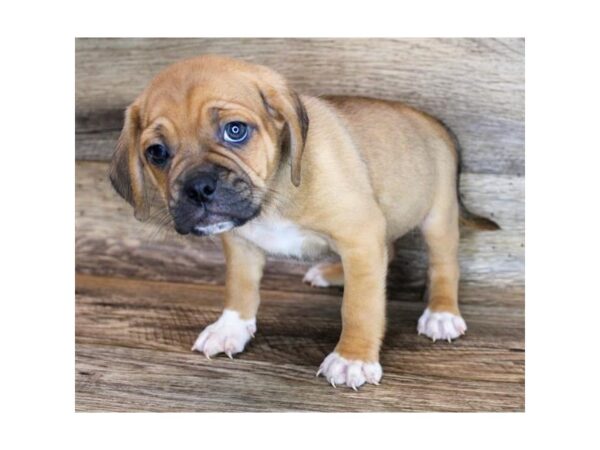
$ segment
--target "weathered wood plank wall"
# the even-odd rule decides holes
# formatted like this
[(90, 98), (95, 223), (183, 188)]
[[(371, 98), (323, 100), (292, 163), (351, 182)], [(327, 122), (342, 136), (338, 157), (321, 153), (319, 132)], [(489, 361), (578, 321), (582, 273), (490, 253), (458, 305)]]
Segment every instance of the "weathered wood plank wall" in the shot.
[[(107, 164), (98, 162), (77, 162), (76, 229), (77, 270), (82, 273), (113, 276), (125, 276), (158, 280), (189, 282), (224, 283), (224, 261), (218, 238), (213, 239), (179, 236), (175, 232), (153, 224), (136, 222), (132, 214), (131, 207), (115, 194), (107, 179)], [(518, 177), (480, 174), (465, 174), (463, 181), (463, 191), (470, 204), (483, 205), (482, 212), (489, 213), (502, 224), (503, 229), (497, 232), (482, 232), (464, 231), (461, 242), (461, 283), (491, 284), (523, 290), (523, 255), (524, 211), (522, 205), (524, 190), (523, 179)], [(390, 267), (389, 290), (391, 296), (409, 288), (420, 289), (425, 279), (426, 261), (419, 233), (414, 231), (398, 242), (396, 258)], [(308, 265), (297, 261), (287, 261), (272, 257), (263, 284), (264, 288), (302, 290), (300, 280)], [(277, 274), (296, 273), (298, 278), (294, 286), (285, 286)]]
[(172, 62), (205, 53), (217, 53), (240, 58), (270, 66), (285, 75), (299, 92), (310, 94), (337, 94), (364, 95), (405, 101), (440, 118), (453, 128), (463, 143), (465, 171), (522, 175), (524, 170), (524, 41), (520, 39), (77, 39), (76, 44), (76, 100), (77, 158), (108, 160), (121, 124), (123, 111), (157, 72)]
[[(462, 188), (468, 205), (478, 212), (493, 216), (502, 225), (503, 231), (491, 233), (465, 232), (461, 244), (462, 283), (495, 284), (524, 291), (524, 41), (520, 39), (77, 39), (76, 44), (76, 135), (77, 179), (77, 271), (90, 274), (129, 276), (186, 281), (222, 282), (222, 258), (218, 244), (206, 240), (177, 238), (156, 231), (156, 226), (135, 223), (127, 205), (113, 193), (106, 180), (106, 164), (88, 163), (83, 160), (107, 161), (113, 151), (122, 122), (123, 110), (160, 69), (179, 59), (205, 53), (220, 53), (271, 66), (286, 75), (298, 91), (311, 94), (356, 94), (403, 100), (442, 119), (454, 129), (464, 145), (464, 174)], [(415, 232), (397, 244), (397, 257), (390, 269), (390, 292), (392, 296), (411, 286), (418, 290), (424, 280), (425, 259), (421, 240)], [(282, 271), (301, 274), (307, 265), (279, 262), (268, 267), (265, 284), (280, 287), (277, 272)]]

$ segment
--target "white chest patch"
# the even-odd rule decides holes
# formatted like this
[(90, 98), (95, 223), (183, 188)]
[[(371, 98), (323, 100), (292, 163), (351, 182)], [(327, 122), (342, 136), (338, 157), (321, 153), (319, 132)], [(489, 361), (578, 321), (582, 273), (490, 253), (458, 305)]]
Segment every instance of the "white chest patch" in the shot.
[(267, 217), (260, 217), (244, 225), (236, 230), (239, 235), (250, 241), (262, 249), (269, 254), (289, 256), (297, 258), (306, 258), (317, 257), (331, 250), (327, 239), (323, 236), (319, 234), (303, 228), (288, 220), (275, 216), (269, 216)]

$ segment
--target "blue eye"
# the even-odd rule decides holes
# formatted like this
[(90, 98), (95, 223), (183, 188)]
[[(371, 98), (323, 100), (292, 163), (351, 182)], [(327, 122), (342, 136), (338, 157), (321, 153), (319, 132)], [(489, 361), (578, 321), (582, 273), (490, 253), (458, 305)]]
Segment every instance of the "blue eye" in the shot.
[(233, 122), (230, 122), (225, 125), (223, 131), (223, 140), (230, 143), (234, 143), (238, 144), (244, 142), (248, 137), (249, 133), (249, 129), (248, 125), (242, 122), (237, 121)]

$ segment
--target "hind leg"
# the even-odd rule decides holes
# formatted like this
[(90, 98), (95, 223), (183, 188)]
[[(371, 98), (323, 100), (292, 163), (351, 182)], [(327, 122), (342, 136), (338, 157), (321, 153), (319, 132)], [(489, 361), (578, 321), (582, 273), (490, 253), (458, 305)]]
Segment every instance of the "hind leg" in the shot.
[(457, 199), (455, 198), (435, 205), (421, 225), (421, 229), (427, 245), (429, 264), (426, 296), (428, 305), (418, 322), (418, 333), (423, 334), (434, 340), (441, 339), (450, 341), (464, 334), (467, 328), (465, 323), (460, 314), (458, 303), (459, 266), (458, 259), (459, 229), (459, 212)]
[[(344, 274), (342, 262), (328, 261), (319, 263), (311, 267), (306, 273), (302, 281), (314, 287), (344, 286)], [(388, 249), (388, 263), (394, 258), (394, 248), (393, 243), (389, 243), (387, 247)]]
[(344, 286), (344, 274), (342, 264), (341, 262), (323, 262), (311, 267), (306, 273), (303, 279), (304, 282), (314, 287)]

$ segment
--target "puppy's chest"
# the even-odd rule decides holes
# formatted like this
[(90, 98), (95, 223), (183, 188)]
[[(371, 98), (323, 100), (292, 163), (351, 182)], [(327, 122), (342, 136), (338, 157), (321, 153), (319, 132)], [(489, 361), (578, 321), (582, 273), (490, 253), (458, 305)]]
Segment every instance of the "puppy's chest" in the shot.
[(236, 232), (243, 237), (269, 254), (288, 256), (302, 259), (309, 258), (315, 258), (333, 252), (330, 243), (323, 235), (301, 227), (289, 220), (278, 217), (260, 217), (237, 229)]

